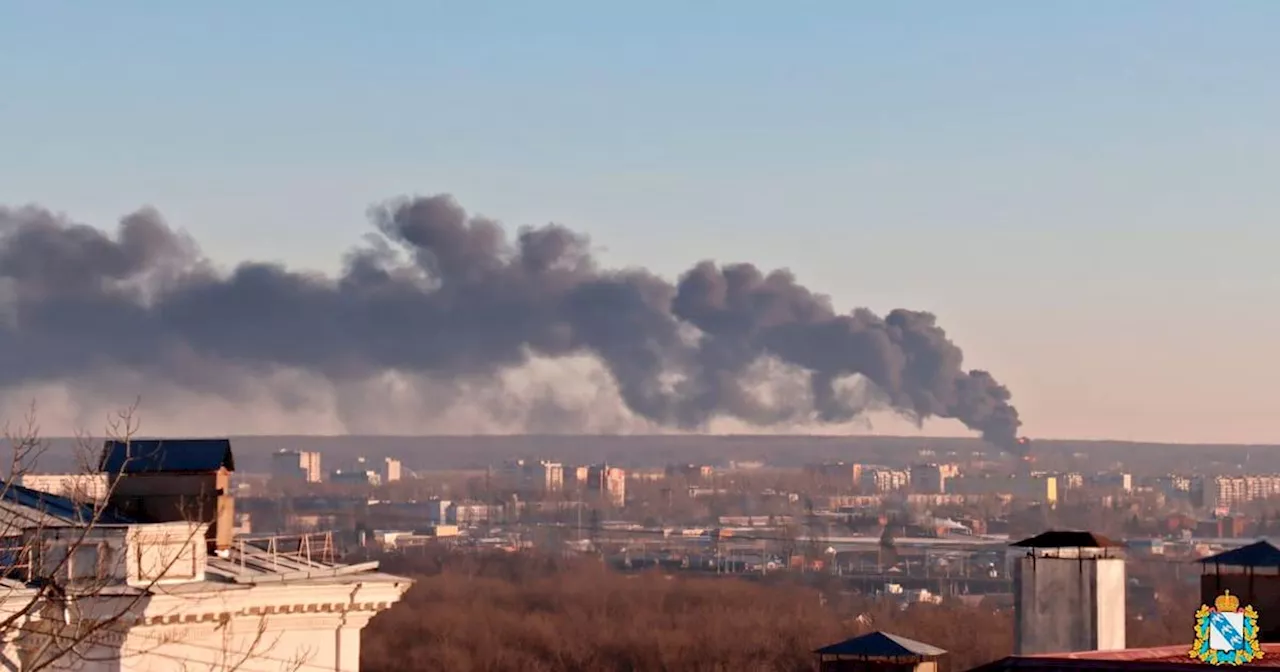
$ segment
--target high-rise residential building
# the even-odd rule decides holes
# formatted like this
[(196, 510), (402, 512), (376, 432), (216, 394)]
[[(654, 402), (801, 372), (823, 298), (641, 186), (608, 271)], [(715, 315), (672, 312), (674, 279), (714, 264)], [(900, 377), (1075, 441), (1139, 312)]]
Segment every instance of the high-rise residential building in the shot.
[(958, 475), (958, 468), (951, 464), (937, 464), (931, 463), (914, 465), (910, 469), (908, 480), (913, 491), (922, 494), (943, 494), (947, 492), (946, 485), (948, 480)]
[(621, 508), (625, 505), (626, 497), (626, 474), (624, 470), (616, 467), (611, 467), (606, 464), (592, 466), (588, 468), (587, 479), (585, 491), (608, 502), (613, 506)]
[(1246, 502), (1271, 498), (1280, 494), (1280, 475), (1250, 475), (1248, 476), (1217, 476), (1203, 481), (1204, 504), (1220, 511), (1228, 511)]
[(318, 483), (323, 481), (323, 473), (321, 469), (321, 453), (312, 451), (302, 451), (282, 449), (274, 454), (272, 460), (272, 477), (276, 479), (312, 483)]
[(898, 469), (877, 468), (863, 471), (863, 486), (874, 492), (891, 492), (904, 489), (910, 484), (910, 471)]
[(562, 464), (544, 460), (539, 461), (516, 459), (505, 462), (495, 470), (495, 477), (500, 488), (528, 496), (541, 496), (562, 491), (564, 487), (564, 469)]
[(811, 477), (826, 481), (835, 486), (848, 487), (860, 484), (863, 474), (863, 468), (862, 464), (839, 462), (829, 462), (820, 464), (813, 464), (805, 466), (805, 472)]
[(390, 483), (402, 480), (402, 466), (400, 460), (388, 457), (383, 460), (381, 474), (380, 474), (382, 483)]
[[(384, 465), (376, 465), (370, 462), (364, 457), (359, 457), (352, 468), (338, 469), (331, 472), (329, 479), (331, 483), (347, 485), (365, 485), (378, 486), (383, 483)], [(397, 461), (397, 474), (399, 470)]]

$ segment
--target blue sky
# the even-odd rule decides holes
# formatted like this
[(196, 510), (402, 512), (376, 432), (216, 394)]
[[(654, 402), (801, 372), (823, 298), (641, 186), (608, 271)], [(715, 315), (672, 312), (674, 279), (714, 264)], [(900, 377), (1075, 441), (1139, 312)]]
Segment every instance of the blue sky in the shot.
[(329, 270), (366, 229), (364, 210), (377, 200), (408, 193), (452, 192), (466, 207), (513, 225), (557, 221), (590, 234), (611, 263), (645, 265), (672, 276), (702, 257), (787, 267), (841, 305), (934, 310), (976, 365), (990, 369), (1013, 389), (1032, 435), (1182, 440), (1280, 441), (1276, 400), (1279, 273), (1275, 266), (1280, 95), (1275, 83), (1280, 47), (1274, 38), (1280, 4), (1264, 1), (992, 2), (485, 2), (76, 2), (0, 0), (0, 204), (40, 203), (104, 228), (142, 204), (154, 205), (223, 263), (252, 257)]

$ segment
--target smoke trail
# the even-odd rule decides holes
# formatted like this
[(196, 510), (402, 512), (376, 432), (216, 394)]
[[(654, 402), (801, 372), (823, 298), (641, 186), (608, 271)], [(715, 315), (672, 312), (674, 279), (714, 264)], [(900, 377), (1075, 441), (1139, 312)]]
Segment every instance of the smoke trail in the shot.
[[(395, 372), (446, 380), (485, 379), (540, 358), (597, 357), (608, 370), (628, 411), (663, 426), (695, 430), (726, 416), (760, 426), (800, 422), (844, 422), (879, 404), (919, 422), (932, 416), (956, 419), (1006, 450), (1017, 452), (1018, 417), (1007, 390), (984, 371), (964, 370), (962, 353), (928, 313), (897, 309), (882, 318), (864, 309), (838, 314), (827, 298), (802, 287), (788, 271), (764, 272), (752, 265), (700, 263), (672, 284), (642, 269), (603, 269), (591, 255), (586, 237), (557, 225), (520, 229), (511, 239), (495, 221), (470, 216), (448, 196), (394, 200), (370, 211), (376, 233), (349, 253), (338, 277), (295, 272), (275, 264), (245, 261), (228, 274), (216, 272), (193, 241), (174, 231), (151, 209), (125, 216), (114, 236), (36, 208), (0, 209), (0, 389), (67, 379), (110, 367), (188, 389), (231, 395), (249, 370), (261, 375), (287, 369), (318, 375), (342, 387)], [(807, 393), (761, 398), (756, 389), (774, 375), (763, 362), (805, 372)], [(851, 393), (843, 383), (855, 375), (870, 382), (870, 395)]]

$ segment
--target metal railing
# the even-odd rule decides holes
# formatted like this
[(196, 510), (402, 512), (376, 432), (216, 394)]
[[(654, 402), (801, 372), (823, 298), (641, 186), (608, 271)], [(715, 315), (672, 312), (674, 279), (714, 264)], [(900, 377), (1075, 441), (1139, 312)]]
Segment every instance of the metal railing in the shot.
[(251, 550), (256, 550), (264, 552), (274, 571), (280, 571), (280, 560), (300, 562), (307, 564), (324, 564), (331, 565), (335, 563), (335, 551), (332, 531), (314, 533), (253, 536), (244, 536), (236, 538), (238, 554), (237, 563), (244, 569)]

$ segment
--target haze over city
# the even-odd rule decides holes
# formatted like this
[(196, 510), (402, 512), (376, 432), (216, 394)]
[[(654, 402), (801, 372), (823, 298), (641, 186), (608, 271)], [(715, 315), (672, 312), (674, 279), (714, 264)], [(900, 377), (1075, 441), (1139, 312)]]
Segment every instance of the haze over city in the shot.
[(697, 672), (1192, 670), (1203, 664), (1280, 667), (1280, 380), (1277, 162), (1280, 5), (1275, 0), (1078, 2), (484, 2), (0, 2), (0, 559), (0, 660), (13, 672), (305, 672)]
[[(118, 220), (137, 212), (188, 234), (222, 274), (242, 262), (277, 262), (334, 276), (371, 228), (369, 209), (403, 196), (450, 194), (468, 213), (499, 220), (508, 231), (555, 222), (586, 236), (601, 269), (645, 268), (672, 284), (702, 260), (792, 271), (799, 285), (829, 297), (837, 314), (865, 306), (883, 317), (895, 309), (930, 312), (964, 354), (963, 370), (985, 370), (1009, 390), (1028, 436), (1190, 442), (1279, 442), (1270, 387), (1280, 368), (1269, 354), (1280, 318), (1262, 307), (1280, 286), (1270, 255), (1280, 237), (1273, 225), (1276, 94), (1264, 82), (1279, 60), (1270, 33), (1278, 10), (1271, 3), (1124, 3), (1106, 9), (1000, 2), (964, 7), (929, 3), (877, 7), (818, 2), (805, 12), (766, 11), (764, 3), (653, 4), (631, 11), (570, 2), (496, 11), (392, 2), (369, 8), (232, 2), (203, 7), (121, 2), (98, 7), (21, 3), (0, 9), (0, 62), (14, 65), (39, 53), (40, 67), (0, 68), (5, 153), (0, 186), (8, 227), (28, 204), (114, 234)], [(955, 420), (926, 420), (922, 428), (882, 411), (823, 425), (791, 415), (765, 426), (721, 415), (699, 425), (639, 421), (622, 408), (602, 365), (584, 358), (537, 361), (503, 387), (410, 386), (402, 378), (337, 384), (267, 366), (230, 382), (198, 347), (151, 360), (129, 352), (77, 369), (6, 378), (3, 407), (16, 413), (35, 398), (47, 432), (98, 428), (106, 410), (141, 396), (149, 433), (241, 433), (456, 433), (533, 430), (610, 432), (697, 431), (977, 435)], [(29, 355), (7, 347), (8, 371), (34, 366)], [(547, 389), (556, 391), (555, 418), (530, 424), (546, 408)]]

